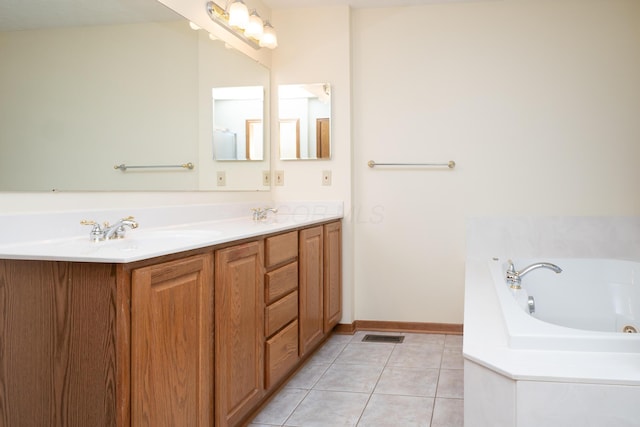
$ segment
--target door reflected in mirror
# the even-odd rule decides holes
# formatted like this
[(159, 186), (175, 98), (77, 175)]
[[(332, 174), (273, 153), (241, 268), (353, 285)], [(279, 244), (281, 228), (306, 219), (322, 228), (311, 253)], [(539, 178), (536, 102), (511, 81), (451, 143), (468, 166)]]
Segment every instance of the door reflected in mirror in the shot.
[(278, 90), (279, 112), (279, 144), (281, 160), (326, 159), (331, 159), (331, 89), (330, 84), (326, 83), (314, 84), (279, 85)]
[(221, 87), (212, 89), (213, 105), (213, 156), (216, 161), (264, 160), (264, 132), (262, 118), (264, 114), (264, 86), (247, 86), (245, 87)]

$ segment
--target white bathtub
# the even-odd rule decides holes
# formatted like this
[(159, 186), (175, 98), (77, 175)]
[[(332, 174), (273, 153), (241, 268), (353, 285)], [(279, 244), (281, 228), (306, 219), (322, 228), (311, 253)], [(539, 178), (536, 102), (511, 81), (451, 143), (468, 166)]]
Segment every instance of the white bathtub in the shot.
[[(522, 290), (512, 290), (506, 283), (507, 260), (494, 258), (488, 262), (506, 330), (509, 347), (516, 349), (555, 350), (571, 350), (576, 351), (640, 353), (640, 334), (623, 332), (624, 328), (640, 331), (640, 263), (622, 260), (577, 258), (555, 259), (513, 259), (515, 267), (518, 271), (535, 262), (550, 262), (564, 269), (559, 275), (545, 268), (533, 270), (522, 277)], [(534, 298), (536, 311), (530, 315), (526, 303), (528, 295)]]
[[(467, 256), (465, 265), (464, 384), (465, 427), (541, 427), (594, 426), (638, 427), (640, 423), (640, 335), (617, 332), (625, 325), (638, 325), (639, 264), (615, 259), (640, 260), (640, 217), (496, 217), (469, 219), (467, 225)], [(535, 299), (536, 311), (532, 317), (525, 302), (521, 307), (515, 300), (505, 280), (508, 257), (512, 257), (518, 271), (535, 262), (552, 262), (565, 270), (560, 274), (544, 269), (533, 270), (522, 277), (522, 288)]]

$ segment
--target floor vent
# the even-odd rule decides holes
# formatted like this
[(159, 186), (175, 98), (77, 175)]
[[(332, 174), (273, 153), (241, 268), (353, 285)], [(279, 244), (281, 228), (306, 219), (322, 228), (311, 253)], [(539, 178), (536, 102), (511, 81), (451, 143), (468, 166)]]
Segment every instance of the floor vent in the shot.
[(366, 334), (362, 340), (364, 342), (368, 342), (389, 343), (402, 343), (404, 339), (404, 336), (382, 335)]

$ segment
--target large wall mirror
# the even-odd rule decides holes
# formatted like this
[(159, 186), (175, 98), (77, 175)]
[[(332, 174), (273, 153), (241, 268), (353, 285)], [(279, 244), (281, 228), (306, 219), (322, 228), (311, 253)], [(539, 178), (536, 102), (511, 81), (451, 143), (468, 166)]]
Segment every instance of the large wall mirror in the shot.
[[(186, 20), (155, 0), (55, 0), (42, 7), (41, 2), (17, 1), (0, 6), (0, 191), (128, 191), (269, 190), (263, 184), (263, 173), (269, 170), (268, 118), (269, 70), (236, 50), (226, 48), (223, 42), (210, 40), (206, 32), (191, 30)], [(230, 162), (215, 158), (213, 89), (225, 87), (261, 87), (261, 112), (252, 113), (248, 130), (252, 142), (246, 145), (250, 153), (241, 153), (252, 162)], [(243, 130), (238, 133), (238, 140), (248, 132), (243, 120)], [(218, 181), (221, 171), (227, 179)]]
[(329, 83), (321, 83), (319, 84), (308, 84), (282, 85), (278, 86), (279, 118), (279, 151), (281, 160), (326, 159), (331, 159), (331, 88)]

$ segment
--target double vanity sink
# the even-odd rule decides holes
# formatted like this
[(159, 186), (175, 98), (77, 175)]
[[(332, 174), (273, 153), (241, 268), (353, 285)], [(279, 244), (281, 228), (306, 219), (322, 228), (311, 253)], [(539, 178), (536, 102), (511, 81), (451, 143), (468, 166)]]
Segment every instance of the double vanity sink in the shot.
[[(89, 228), (79, 226), (72, 230), (73, 236), (56, 236), (49, 238), (41, 233), (33, 238), (26, 237), (19, 241), (0, 243), (0, 259), (13, 259), (113, 263), (127, 263), (180, 252), (231, 242), (342, 218), (342, 203), (330, 203), (317, 205), (297, 204), (293, 206), (286, 205), (280, 208), (278, 213), (268, 215), (266, 219), (257, 221), (252, 219), (250, 204), (233, 204), (224, 212), (224, 205), (199, 207), (192, 208), (196, 212), (185, 222), (169, 217), (158, 220), (158, 216), (162, 216), (164, 212), (158, 211), (153, 213), (143, 210), (142, 215), (135, 215), (140, 227), (132, 230), (127, 228), (125, 238), (93, 242), (89, 237)], [(211, 213), (211, 209), (217, 210), (217, 219), (202, 220)], [(80, 215), (68, 217), (68, 223), (78, 224)], [(114, 219), (115, 213), (101, 213), (110, 219)], [(154, 217), (148, 226), (145, 214)], [(197, 212), (198, 208), (203, 212), (200, 216)]]

